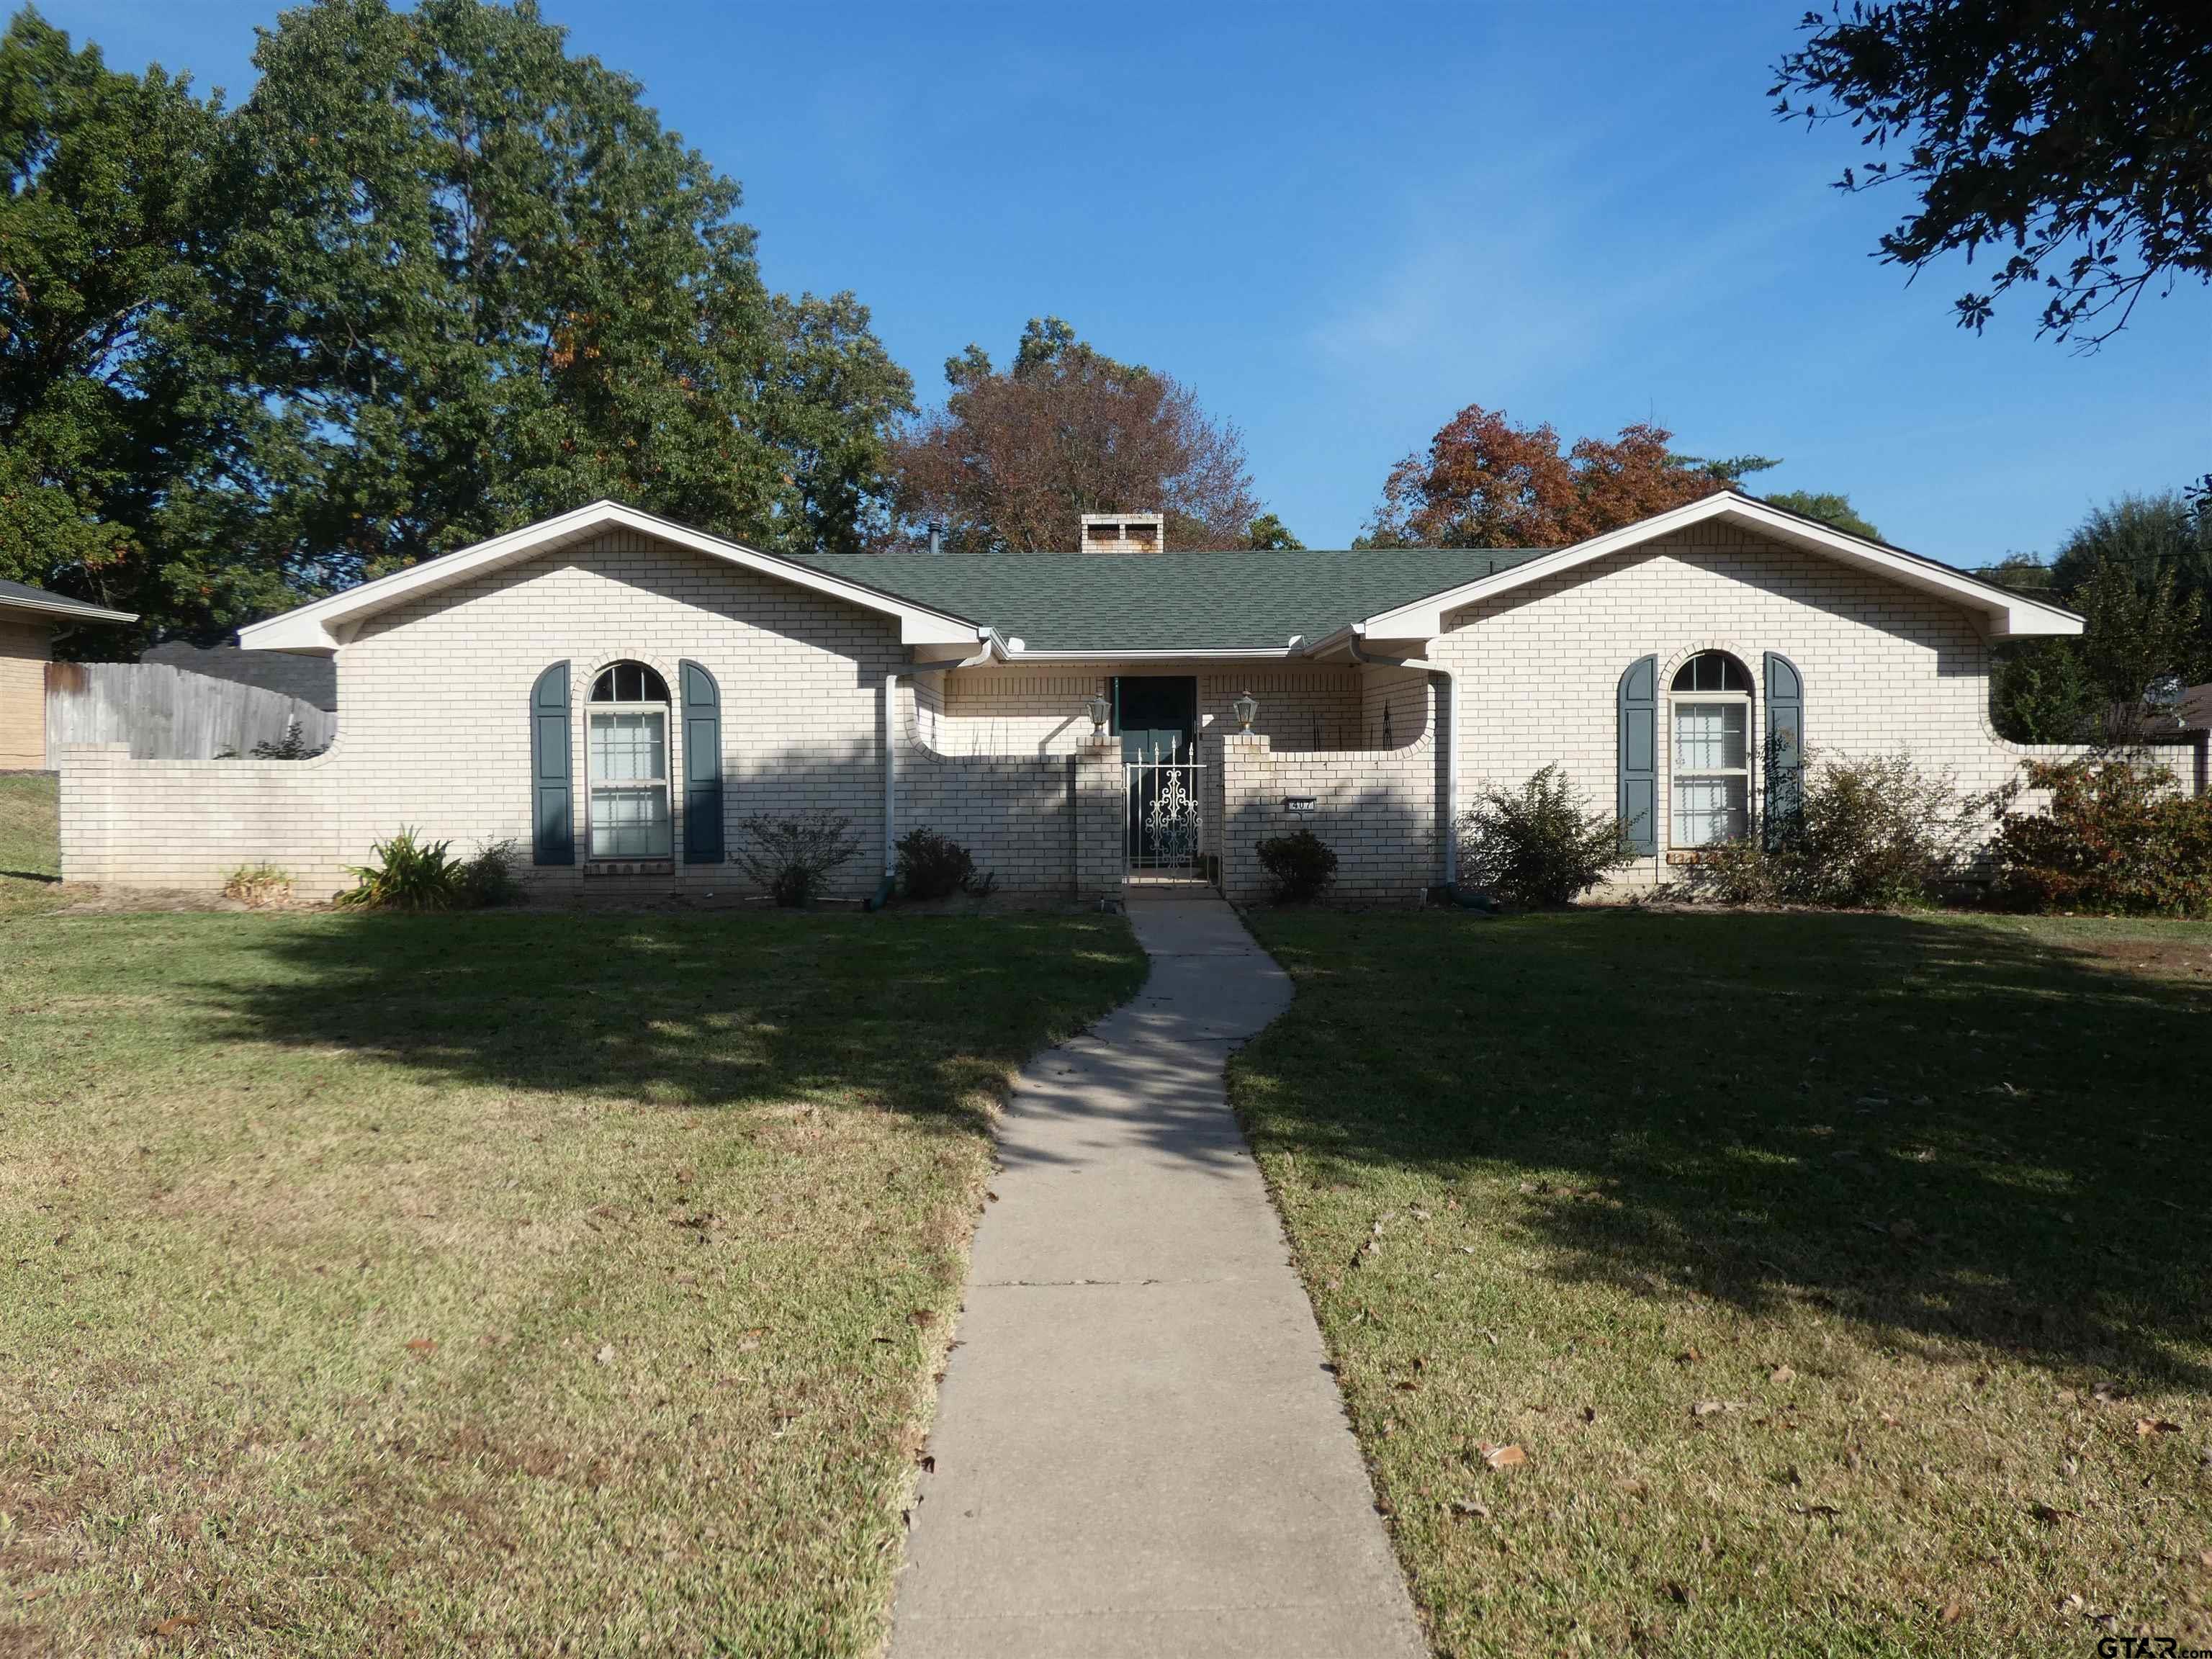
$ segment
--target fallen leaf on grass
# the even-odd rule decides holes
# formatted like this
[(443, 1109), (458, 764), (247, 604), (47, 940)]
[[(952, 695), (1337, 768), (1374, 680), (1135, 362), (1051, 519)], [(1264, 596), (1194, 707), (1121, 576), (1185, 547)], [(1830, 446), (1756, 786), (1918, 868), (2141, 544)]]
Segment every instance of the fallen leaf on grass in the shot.
[(425, 1338), (410, 1339), (405, 1345), (409, 1352), (419, 1354), (427, 1354), (434, 1351), (437, 1346), (435, 1340)]
[(1824, 1503), (1816, 1503), (1811, 1504), (1792, 1506), (1793, 1513), (1808, 1517), (1834, 1517), (1839, 1516), (1841, 1512), (1838, 1507)]
[(1679, 1605), (1686, 1605), (1690, 1599), (1690, 1594), (1686, 1588), (1677, 1582), (1668, 1581), (1662, 1585), (1662, 1592), (1667, 1599)]
[(1525, 1465), (1529, 1461), (1523, 1449), (1518, 1443), (1495, 1445), (1486, 1443), (1478, 1443), (1478, 1449), (1488, 1467), (1493, 1470)]
[(1795, 1380), (1796, 1375), (1792, 1368), (1786, 1364), (1776, 1366), (1769, 1374), (1770, 1382), (1778, 1385), (1786, 1384)]
[(2160, 1434), (2181, 1432), (2181, 1425), (2171, 1420), (2145, 1418), (2136, 1419), (2136, 1429), (2139, 1437), (2149, 1437)]
[(934, 1473), (936, 1467), (934, 1456), (931, 1454), (923, 1454), (917, 1460), (920, 1470), (927, 1474)]
[(197, 1616), (180, 1615), (162, 1620), (151, 1627), (150, 1634), (157, 1638), (164, 1638), (179, 1634), (198, 1626), (200, 1621)]
[(2118, 1384), (2107, 1381), (2097, 1382), (2093, 1388), (2091, 1398), (2100, 1403), (2114, 1403), (2130, 1398), (2128, 1391)]
[(918, 1328), (927, 1328), (933, 1323), (936, 1316), (934, 1310), (925, 1309), (913, 1310), (910, 1316), (913, 1322)]
[(602, 1366), (611, 1365), (616, 1357), (616, 1351), (611, 1344), (601, 1346), (594, 1354), (595, 1363)]
[(1685, 1365), (1699, 1363), (1704, 1358), (1701, 1351), (1692, 1345), (1674, 1356), (1674, 1364)]
[(1961, 1598), (1954, 1594), (1945, 1604), (1939, 1615), (1940, 1623), (1948, 1626), (1957, 1623), (1964, 1616), (1966, 1607)]
[(2028, 1513), (2034, 1518), (2047, 1524), (2057, 1524), (2063, 1521), (2081, 1518), (2079, 1510), (2060, 1509), (2046, 1504), (2038, 1503), (2029, 1505)]
[(1464, 1499), (1452, 1500), (1450, 1510), (1456, 1518), (1488, 1519), (1492, 1512), (1486, 1505), (1478, 1501)]

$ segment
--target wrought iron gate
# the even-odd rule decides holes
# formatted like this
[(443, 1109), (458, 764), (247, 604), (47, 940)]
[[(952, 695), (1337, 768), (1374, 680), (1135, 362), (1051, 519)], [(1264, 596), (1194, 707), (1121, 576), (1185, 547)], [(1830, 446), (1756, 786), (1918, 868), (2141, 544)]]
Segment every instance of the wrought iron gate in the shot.
[(1144, 759), (1125, 763), (1127, 800), (1125, 818), (1127, 864), (1130, 870), (1202, 872), (1204, 852), (1202, 765), (1194, 761)]

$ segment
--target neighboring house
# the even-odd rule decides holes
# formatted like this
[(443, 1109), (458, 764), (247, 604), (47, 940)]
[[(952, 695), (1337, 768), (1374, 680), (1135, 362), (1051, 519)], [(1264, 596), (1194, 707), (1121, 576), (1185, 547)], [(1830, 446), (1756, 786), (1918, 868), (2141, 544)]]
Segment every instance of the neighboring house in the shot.
[(874, 890), (898, 834), (927, 825), (963, 841), (1007, 890), (1091, 896), (1157, 874), (1214, 878), (1236, 898), (1262, 890), (1255, 844), (1309, 826), (1338, 850), (1340, 896), (1407, 902), (1455, 874), (1449, 823), (1483, 784), (1516, 785), (1547, 763), (1631, 823), (1638, 859), (1623, 879), (1650, 884), (1719, 839), (1752, 831), (1769, 796), (1793, 785), (1799, 743), (1838, 756), (1902, 750), (1973, 792), (2011, 781), (2023, 758), (2074, 752), (2005, 743), (1988, 720), (1990, 645), (1997, 639), (2079, 633), (2073, 614), (1917, 556), (1728, 492), (1564, 550), (1160, 553), (1158, 515), (1091, 515), (1068, 555), (778, 557), (602, 501), (246, 628), (244, 647), (334, 659), (345, 725), (328, 754), (305, 763), (132, 762), (112, 748), (73, 750), (64, 770), (64, 872), (74, 879), (212, 887), (242, 862), (283, 864), (307, 891), (327, 890), (402, 824), (456, 844), (514, 839), (538, 882), (568, 892), (724, 894), (750, 887), (727, 863), (748, 816), (827, 809), (848, 817), (869, 850), (839, 876), (842, 896)]
[(0, 580), (0, 770), (42, 769), (47, 765), (45, 733), (45, 672), (56, 639), (82, 626), (126, 623), (137, 621), (136, 614), (106, 609), (10, 580)]

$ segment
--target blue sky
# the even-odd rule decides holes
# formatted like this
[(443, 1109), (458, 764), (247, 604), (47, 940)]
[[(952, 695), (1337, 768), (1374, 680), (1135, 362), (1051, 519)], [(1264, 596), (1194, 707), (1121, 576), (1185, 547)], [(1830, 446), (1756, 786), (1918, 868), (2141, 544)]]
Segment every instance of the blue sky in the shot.
[[(783, 289), (855, 289), (925, 398), (941, 392), (941, 362), (972, 339), (1004, 362), (1026, 317), (1056, 312), (1108, 352), (1174, 373), (1243, 433), (1259, 493), (1311, 545), (1343, 545), (1367, 518), (1389, 466), (1470, 401), (1577, 436), (1656, 417), (1692, 453), (1781, 455), (1757, 488), (1840, 489), (1893, 541), (1960, 564), (2051, 550), (2089, 506), (2118, 493), (2174, 487), (2212, 466), (2212, 293), (2196, 284), (2145, 302), (2132, 329), (2087, 357), (2033, 337), (2032, 295), (2010, 304), (1978, 340), (1949, 320), (1971, 273), (1954, 262), (1913, 284), (1866, 255), (1906, 198), (1839, 196), (1827, 184), (1857, 150), (1846, 133), (1777, 123), (1765, 93), (1805, 0), (1758, 4), (1015, 6), (543, 0), (579, 49), (638, 76), (664, 119), (744, 185), (769, 282)], [(47, 0), (47, 16), (133, 69), (151, 59), (243, 93), (253, 31), (276, 8), (228, 0)]]

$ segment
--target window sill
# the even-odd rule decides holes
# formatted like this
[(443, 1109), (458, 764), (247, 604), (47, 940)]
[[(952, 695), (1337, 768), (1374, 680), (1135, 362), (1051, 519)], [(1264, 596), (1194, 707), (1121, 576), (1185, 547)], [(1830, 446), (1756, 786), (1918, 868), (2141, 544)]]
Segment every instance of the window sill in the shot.
[(582, 875), (586, 878), (635, 876), (668, 876), (673, 873), (673, 861), (670, 858), (655, 859), (586, 860), (582, 867)]

